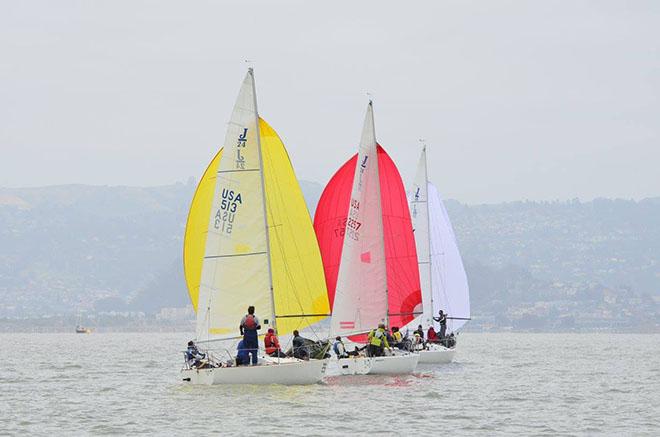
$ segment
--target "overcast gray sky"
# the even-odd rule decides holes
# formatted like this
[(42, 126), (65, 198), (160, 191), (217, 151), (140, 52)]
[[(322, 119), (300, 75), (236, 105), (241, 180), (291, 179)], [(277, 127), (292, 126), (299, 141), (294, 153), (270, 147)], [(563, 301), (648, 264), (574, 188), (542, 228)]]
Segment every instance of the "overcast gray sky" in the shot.
[(69, 183), (139, 185), (167, 184), (200, 175), (224, 138), (225, 127), (246, 68), (245, 59), (254, 61), (260, 111), (284, 139), (299, 178), (324, 183), (357, 148), (368, 92), (373, 94), (378, 139), (395, 160), (407, 183), (411, 179), (419, 152), (418, 138), (425, 138), (430, 146), (430, 176), (445, 196), (472, 203), (507, 200), (612, 197), (638, 198), (660, 195), (660, 2), (656, 1), (382, 1), (277, 1), (186, 2), (176, 1), (0, 1), (0, 186), (30, 186)]

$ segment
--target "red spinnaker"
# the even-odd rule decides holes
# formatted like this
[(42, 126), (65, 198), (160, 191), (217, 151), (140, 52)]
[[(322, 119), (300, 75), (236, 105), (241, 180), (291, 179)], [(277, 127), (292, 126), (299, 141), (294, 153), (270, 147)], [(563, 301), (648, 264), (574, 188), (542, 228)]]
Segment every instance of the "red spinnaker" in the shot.
[[(392, 160), (382, 147), (377, 146), (386, 261), (390, 328), (395, 326), (402, 327), (414, 318), (414, 312), (421, 312), (421, 294), (417, 255), (408, 203), (403, 183), (397, 168)], [(319, 201), (314, 218), (314, 226), (321, 252), (331, 309), (333, 306), (346, 222), (357, 158), (357, 153), (339, 169), (327, 184)]]

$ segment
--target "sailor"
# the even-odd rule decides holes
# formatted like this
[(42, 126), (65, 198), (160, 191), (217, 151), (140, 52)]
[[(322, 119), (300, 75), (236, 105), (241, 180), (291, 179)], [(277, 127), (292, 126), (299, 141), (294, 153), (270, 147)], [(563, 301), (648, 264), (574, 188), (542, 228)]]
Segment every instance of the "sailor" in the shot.
[(309, 360), (309, 352), (306, 345), (304, 337), (301, 337), (298, 330), (294, 330), (293, 333), (292, 345), (293, 349), (293, 356), (298, 359)]
[(242, 340), (238, 343), (237, 348), (236, 365), (238, 366), (245, 365), (249, 365), (250, 361), (249, 351), (245, 348), (245, 344), (244, 340)]
[(258, 358), (257, 354), (258, 350), (258, 331), (261, 327), (259, 320), (255, 314), (255, 306), (248, 306), (248, 313), (241, 320), (239, 328), (240, 332), (243, 337), (244, 347), (251, 356), (253, 365), (258, 364)]
[(447, 315), (442, 311), (444, 310), (439, 310), (439, 317), (433, 317), (433, 320), (440, 323), (440, 330), (439, 334), (440, 340), (444, 338), (446, 333), (447, 319)]
[(272, 357), (285, 357), (285, 354), (281, 351), (279, 342), (278, 338), (275, 334), (273, 328), (269, 328), (264, 338), (264, 345), (266, 354)]
[(420, 337), (423, 343), (424, 337), (424, 333), (422, 325), (418, 325), (417, 331), (416, 329), (413, 333), (414, 334), (419, 334)]
[(346, 350), (345, 346), (340, 336), (337, 336), (333, 345), (333, 350), (337, 356), (338, 359), (346, 358), (350, 357)]
[(424, 349), (424, 341), (420, 334), (418, 330), (416, 330), (415, 332), (414, 330), (413, 343), (413, 350), (416, 350), (415, 351)]
[(393, 338), (390, 330), (389, 327), (386, 326), (385, 329), (385, 334), (389, 344), (393, 344)]
[(396, 327), (392, 327), (392, 335), (391, 335), (393, 346), (398, 348), (401, 349), (403, 348), (403, 337), (398, 327), (394, 326)]
[(188, 342), (186, 353), (187, 362), (190, 367), (199, 367), (202, 360), (206, 358), (205, 354), (200, 352), (194, 342), (192, 340)]
[(448, 348), (454, 348), (456, 344), (456, 340), (453, 331), (447, 338), (446, 336), (446, 341), (445, 346)]
[(368, 356), (383, 356), (385, 347), (389, 349), (390, 347), (387, 338), (385, 327), (384, 323), (380, 323), (377, 329), (371, 331), (368, 336), (369, 347), (368, 348)]
[(433, 326), (431, 326), (428, 328), (427, 335), (427, 341), (430, 343), (437, 343), (438, 341), (438, 337)]

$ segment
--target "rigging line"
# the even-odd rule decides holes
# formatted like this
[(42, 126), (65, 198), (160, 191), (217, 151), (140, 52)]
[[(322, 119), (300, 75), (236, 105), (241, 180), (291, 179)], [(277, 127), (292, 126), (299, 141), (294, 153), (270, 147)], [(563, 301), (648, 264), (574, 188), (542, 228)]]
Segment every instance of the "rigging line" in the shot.
[(239, 257), (256, 255), (260, 255), (267, 254), (267, 252), (263, 251), (261, 252), (255, 252), (240, 254), (217, 255), (205, 256), (204, 259), (213, 259), (222, 258)]

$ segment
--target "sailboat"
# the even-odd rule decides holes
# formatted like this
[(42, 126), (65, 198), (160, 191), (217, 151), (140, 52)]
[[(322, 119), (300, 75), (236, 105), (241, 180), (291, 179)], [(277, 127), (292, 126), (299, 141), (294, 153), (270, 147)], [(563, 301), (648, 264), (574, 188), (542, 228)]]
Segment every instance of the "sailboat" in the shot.
[(83, 326), (82, 321), (82, 313), (79, 309), (77, 317), (77, 322), (76, 326), (75, 331), (78, 334), (91, 334), (93, 329)]
[[(411, 193), (410, 206), (416, 244), (421, 282), (423, 314), (408, 325), (413, 328), (420, 324), (425, 327), (434, 325), (433, 317), (438, 315), (441, 309), (447, 316), (447, 336), (458, 331), (470, 318), (469, 287), (453, 229), (446, 210), (437, 189), (428, 179), (426, 145), (422, 150)], [(427, 348), (420, 352), (420, 363), (450, 363), (453, 359), (456, 349), (438, 344), (427, 344)]]
[(224, 146), (212, 160), (200, 181), (192, 201), (184, 238), (184, 270), (192, 305), (196, 313), (196, 343), (204, 348), (210, 359), (202, 366), (183, 365), (182, 378), (194, 384), (311, 384), (322, 380), (328, 361), (323, 359), (274, 358), (260, 355), (258, 366), (235, 366), (233, 344), (240, 339), (239, 323), (248, 306), (253, 305), (261, 318), (262, 332), (271, 327), (282, 338), (294, 330), (313, 329), (313, 325), (329, 316), (329, 306), (320, 254), (307, 207), (284, 145), (274, 129), (259, 117), (253, 69), (249, 69), (242, 84), (227, 130)]
[[(314, 225), (322, 255), (332, 312), (330, 336), (347, 336), (357, 343), (366, 341), (365, 334), (384, 322), (387, 326), (402, 326), (414, 318), (421, 306), (418, 267), (411, 221), (404, 188), (398, 170), (383, 148), (376, 142), (372, 103), (369, 101), (358, 153), (340, 168), (325, 188), (316, 210)], [(404, 351), (397, 351), (389, 356), (344, 358), (339, 360), (341, 374), (399, 374), (413, 372), (420, 355)]]

